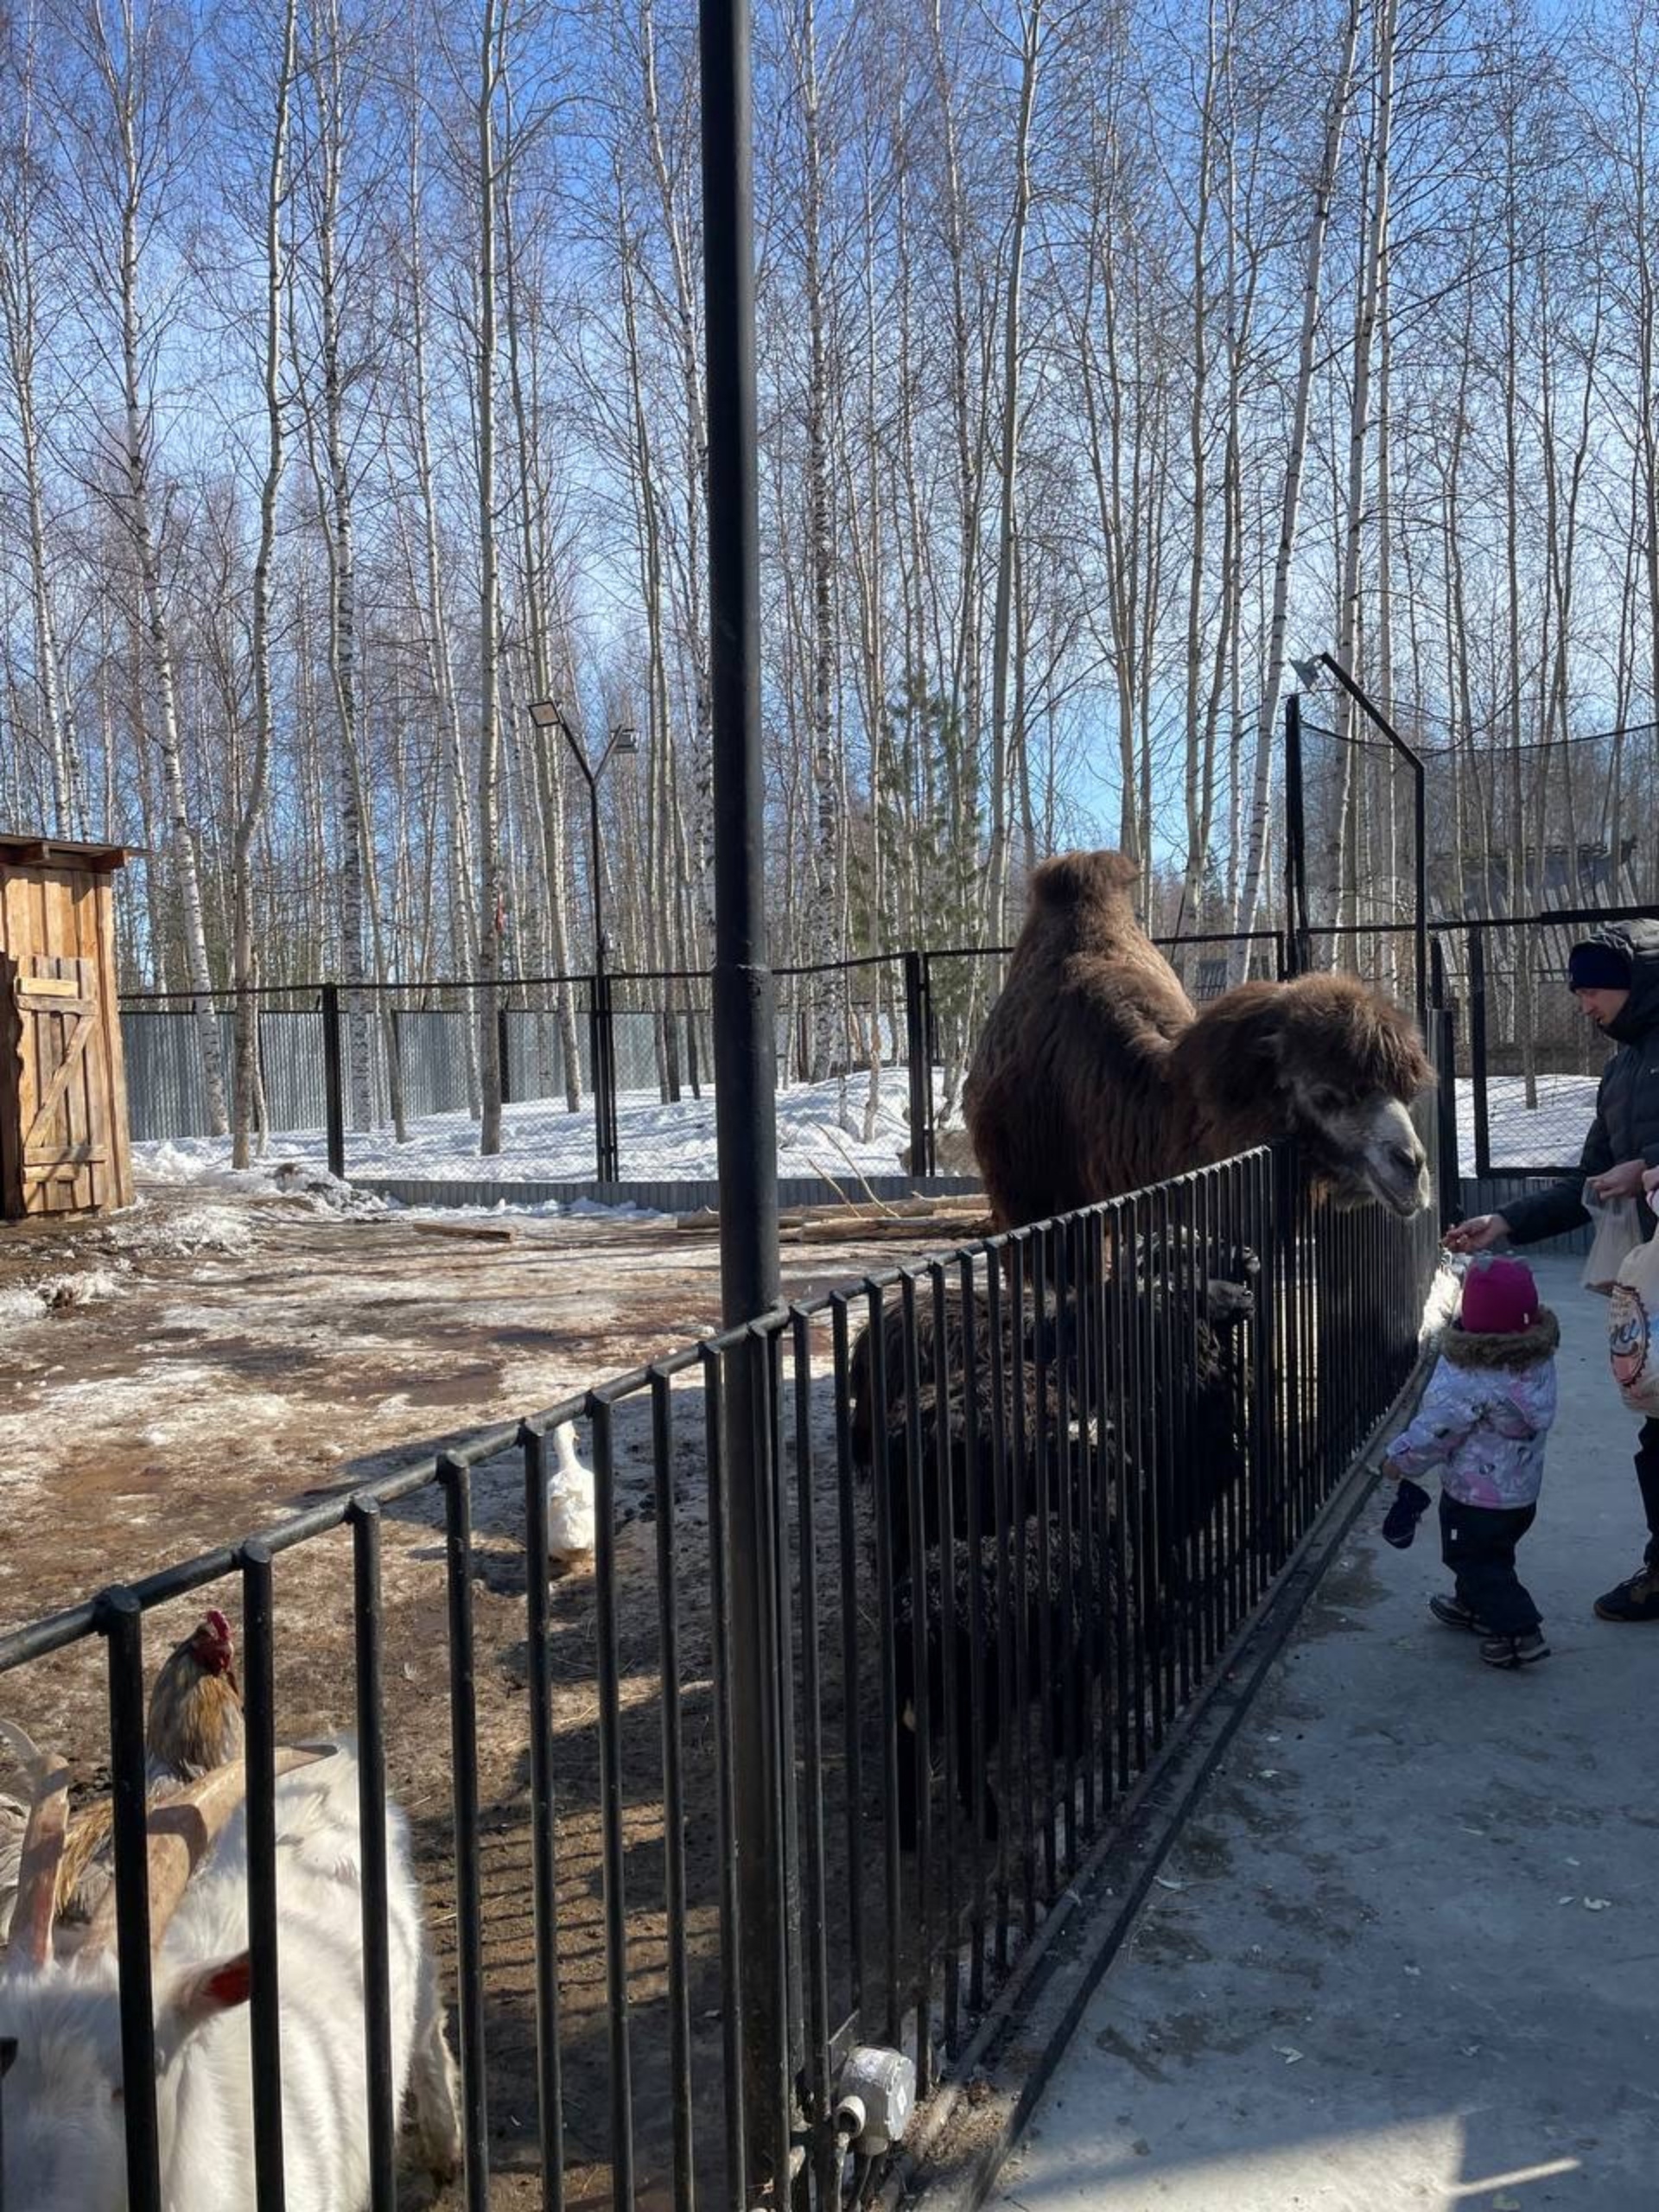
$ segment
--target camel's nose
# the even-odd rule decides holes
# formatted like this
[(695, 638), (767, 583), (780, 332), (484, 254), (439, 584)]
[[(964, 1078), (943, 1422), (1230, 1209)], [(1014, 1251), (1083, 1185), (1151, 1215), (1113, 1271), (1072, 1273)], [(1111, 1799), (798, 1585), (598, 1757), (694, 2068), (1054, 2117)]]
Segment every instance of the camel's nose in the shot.
[(1431, 1197), (1427, 1154), (1406, 1110), (1397, 1101), (1389, 1100), (1379, 1110), (1369, 1149), (1370, 1179), (1378, 1196), (1402, 1217), (1408, 1217), (1428, 1205)]

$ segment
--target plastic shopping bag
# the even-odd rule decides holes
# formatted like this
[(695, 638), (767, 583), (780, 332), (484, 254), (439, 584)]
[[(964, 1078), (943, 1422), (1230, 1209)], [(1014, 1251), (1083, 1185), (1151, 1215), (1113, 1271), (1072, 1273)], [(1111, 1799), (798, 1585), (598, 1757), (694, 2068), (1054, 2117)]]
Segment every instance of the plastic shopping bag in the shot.
[(1627, 1408), (1643, 1417), (1659, 1417), (1659, 1241), (1649, 1240), (1627, 1255), (1621, 1264), (1611, 1295), (1609, 1319), (1609, 1354), (1612, 1372)]
[(1630, 1198), (1605, 1202), (1597, 1197), (1592, 1185), (1586, 1181), (1582, 1200), (1594, 1224), (1594, 1236), (1580, 1279), (1582, 1286), (1605, 1296), (1611, 1294), (1623, 1261), (1643, 1243), (1643, 1230), (1638, 1198)]

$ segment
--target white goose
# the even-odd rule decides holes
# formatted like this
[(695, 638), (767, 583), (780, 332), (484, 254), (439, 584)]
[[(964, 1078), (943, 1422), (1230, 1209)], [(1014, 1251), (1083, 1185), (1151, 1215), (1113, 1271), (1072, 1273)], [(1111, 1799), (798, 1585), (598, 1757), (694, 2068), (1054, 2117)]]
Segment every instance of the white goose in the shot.
[(569, 1567), (590, 1562), (596, 1539), (594, 1475), (577, 1453), (574, 1422), (563, 1421), (551, 1431), (556, 1462), (548, 1483), (548, 1554), (550, 1565)]

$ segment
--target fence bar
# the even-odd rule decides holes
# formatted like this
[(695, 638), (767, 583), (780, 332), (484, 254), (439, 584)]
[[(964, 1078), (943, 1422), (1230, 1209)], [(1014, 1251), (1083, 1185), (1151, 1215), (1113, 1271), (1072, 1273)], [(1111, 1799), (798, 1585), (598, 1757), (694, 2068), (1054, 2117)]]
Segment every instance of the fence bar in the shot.
[(1488, 1086), (1488, 1041), (1484, 941), (1480, 932), (1471, 930), (1468, 934), (1469, 1026), (1472, 1094), (1475, 1175), (1483, 1181), (1491, 1176), (1491, 1137)]
[(355, 1696), (362, 1860), (362, 1919), (372, 2212), (396, 2212), (397, 2109), (394, 2097), (391, 2017), (384, 1678), (384, 1611), (381, 1582), (381, 1508), (373, 1497), (353, 1498), (350, 1516), (353, 1529), (355, 1613)]
[(340, 993), (338, 985), (330, 982), (321, 985), (320, 995), (323, 1040), (327, 1159), (329, 1173), (342, 1180), (346, 1173), (346, 1113), (341, 1036)]
[(742, 1886), (739, 1877), (734, 1747), (734, 1737), (730, 1625), (733, 1610), (725, 1441), (727, 1430), (723, 1355), (706, 1344), (701, 1355), (705, 1406), (704, 1434), (708, 1483), (712, 1655), (715, 1689), (715, 1752), (721, 1876), (721, 1975), (728, 2188), (726, 2200), (730, 2212), (749, 2212), (748, 2139), (742, 2014)]
[(459, 2018), (465, 2142), (465, 2201), (467, 2212), (488, 2212), (487, 2088), (483, 2026), (482, 1946), (470, 1467), (454, 1453), (439, 1457), (436, 1471), (445, 1498), (453, 1822), (458, 1929)]
[(691, 2047), (688, 1966), (684, 1784), (679, 1685), (682, 1677), (677, 1569), (672, 1390), (669, 1377), (653, 1372), (651, 1386), (658, 1597), (670, 2031), (674, 2164), (673, 2201), (677, 2212), (690, 2212), (693, 2202)]
[[(967, 1686), (969, 1770), (963, 1781), (970, 1802), (969, 2005), (977, 2014), (984, 2006), (985, 1891), (988, 1685), (984, 1573), (985, 1529), (980, 1409), (981, 1324), (984, 1310), (977, 1299), (974, 1256), (964, 1252), (957, 1263), (963, 1316), (963, 1367), (961, 1386), (963, 1421), (962, 1444), (966, 1535), (969, 1562), (968, 1641), (969, 1661)], [(1007, 1544), (1006, 1523), (995, 1522), (999, 1567)]]
[(921, 1422), (921, 1379), (917, 1318), (917, 1278), (911, 1270), (901, 1270), (899, 1310), (902, 1324), (902, 1379), (905, 1405), (905, 1575), (909, 1590), (910, 1689), (911, 1712), (907, 1803), (913, 1852), (917, 1903), (913, 1999), (918, 2094), (925, 2094), (931, 2081), (930, 1974), (931, 1887), (931, 1767), (932, 1716), (928, 1647), (930, 1553), (926, 1539), (925, 1471)]
[(126, 2147), (128, 2212), (162, 2212), (155, 2088), (156, 2077), (147, 1844), (147, 1788), (141, 1602), (132, 1589), (117, 1588), (105, 1592), (99, 1611), (107, 1642), (123, 2085), (123, 2117)]
[(626, 1912), (620, 1751), (620, 1644), (616, 1604), (615, 1500), (613, 1408), (606, 1398), (596, 1396), (590, 1402), (594, 1484), (597, 1681), (600, 1716), (601, 1819), (609, 2054), (611, 2201), (630, 2206), (634, 2198), (631, 2065), (627, 2013)]
[(1020, 1774), (1020, 1842), (1023, 1929), (1027, 1938), (1034, 1933), (1037, 1921), (1036, 1849), (1036, 1808), (1033, 1802), (1031, 1719), (1033, 1656), (1029, 1641), (1031, 1572), (1028, 1517), (1041, 1498), (1041, 1479), (1033, 1482), (1032, 1432), (1039, 1439), (1034, 1451), (1040, 1455), (1042, 1408), (1039, 1400), (1033, 1414), (1030, 1319), (1025, 1296), (1031, 1241), (1028, 1230), (1016, 1231), (1007, 1247), (1012, 1340), (1009, 1363), (1013, 1418), (1011, 1451), (1012, 1490), (1011, 1523), (1014, 1531), (1014, 1592), (1015, 1668), (1014, 1702), (1018, 1716), (1018, 1754)]
[(800, 1597), (800, 1695), (803, 1719), (801, 1785), (804, 1798), (805, 1839), (802, 1942), (805, 1955), (804, 2060), (817, 2183), (822, 2202), (832, 2204), (835, 2183), (830, 2098), (828, 1914), (824, 1859), (824, 1819), (816, 1491), (811, 1421), (811, 1322), (804, 1310), (794, 1309), (790, 1319)]
[(895, 1516), (887, 1364), (886, 1306), (880, 1290), (872, 1284), (867, 1289), (867, 1322), (873, 1434), (873, 1485), (878, 1648), (877, 1673), (880, 1706), (880, 1794), (883, 1813), (884, 1990), (887, 2001), (883, 2041), (896, 2048), (900, 2039), (900, 1985), (903, 1920), (900, 1888), (899, 1764), (897, 1674), (898, 1632), (894, 1591), (898, 1568), (893, 1536)]
[(999, 1533), (995, 1578), (997, 1672), (987, 1693), (995, 1698), (998, 1721), (995, 1962), (1000, 1972), (1008, 1966), (1011, 1886), (1009, 1841), (1014, 1805), (1012, 1756), (1014, 1736), (1015, 1594), (1012, 1581), (1011, 1554), (1016, 1537), (1009, 1465), (1009, 1365), (1002, 1295), (1004, 1278), (1000, 1253), (986, 1259), (986, 1303), (990, 1365), (992, 1492), (994, 1525)]
[[(963, 1781), (958, 1757), (959, 1713), (969, 1691), (958, 1675), (961, 1623), (957, 1614), (957, 1564), (960, 1535), (953, 1510), (953, 1458), (955, 1451), (952, 1380), (949, 1359), (945, 1272), (943, 1262), (933, 1262), (928, 1270), (931, 1324), (930, 1381), (933, 1396), (933, 1478), (935, 1485), (939, 1590), (938, 1635), (940, 1682), (939, 1726), (943, 1748), (944, 1815), (941, 1826), (943, 1972), (942, 2036), (946, 2053), (953, 2052), (959, 2042), (959, 1955), (961, 1932), (957, 1898), (957, 1859), (954, 1834)], [(968, 1573), (969, 1586), (977, 1581), (980, 1562), (976, 1553), (969, 1553)], [(977, 1663), (977, 1644), (969, 1648), (969, 1675)], [(964, 1341), (972, 1322), (967, 1311), (962, 1315)]]
[(245, 1740), (251, 2046), (256, 2198), (260, 2212), (283, 2212), (286, 2202), (283, 2141), (283, 2107), (276, 1873), (272, 1554), (269, 1545), (255, 1538), (242, 1546), (243, 1637), (242, 1686)]
[(548, 1573), (549, 1506), (545, 1438), (540, 1427), (528, 1425), (523, 1433), (526, 1525), (526, 1597), (531, 1796), (532, 1893), (536, 1954), (536, 2013), (538, 2132), (543, 2212), (563, 2212), (563, 2114), (558, 1972), (555, 1836), (556, 1813), (552, 1758), (553, 1719), (550, 1675), (550, 1612)]
[(1307, 907), (1306, 836), (1300, 692), (1292, 690), (1285, 702), (1285, 790), (1287, 842), (1285, 872), (1289, 964), (1291, 975), (1306, 973), (1313, 965)]
[[(836, 1293), (830, 1300), (836, 1455), (842, 1718), (847, 1865), (850, 1873), (861, 1866), (864, 1838), (861, 1673), (859, 1634), (858, 1576), (859, 1542), (855, 1519), (850, 1405), (848, 1297)], [(849, 1878), (841, 1901), (848, 1939), (850, 2012), (862, 2014), (868, 1982), (867, 1942), (862, 1881)], [(873, 1447), (880, 1454), (884, 1440), (878, 1430)]]
[(931, 1025), (927, 1018), (927, 988), (923, 955), (908, 950), (903, 957), (911, 1139), (910, 1173), (916, 1177), (931, 1176), (937, 1172), (930, 1042)]

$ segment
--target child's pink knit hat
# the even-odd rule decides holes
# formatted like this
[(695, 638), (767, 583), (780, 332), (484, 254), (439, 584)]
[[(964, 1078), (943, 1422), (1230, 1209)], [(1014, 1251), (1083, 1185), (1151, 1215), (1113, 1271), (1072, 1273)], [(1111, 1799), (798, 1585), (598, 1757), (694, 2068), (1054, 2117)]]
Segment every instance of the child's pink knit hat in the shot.
[(1540, 1311), (1537, 1287), (1529, 1267), (1515, 1258), (1495, 1258), (1477, 1262), (1469, 1271), (1464, 1281), (1460, 1313), (1461, 1327), (1468, 1333), (1503, 1334), (1522, 1332), (1535, 1322)]

